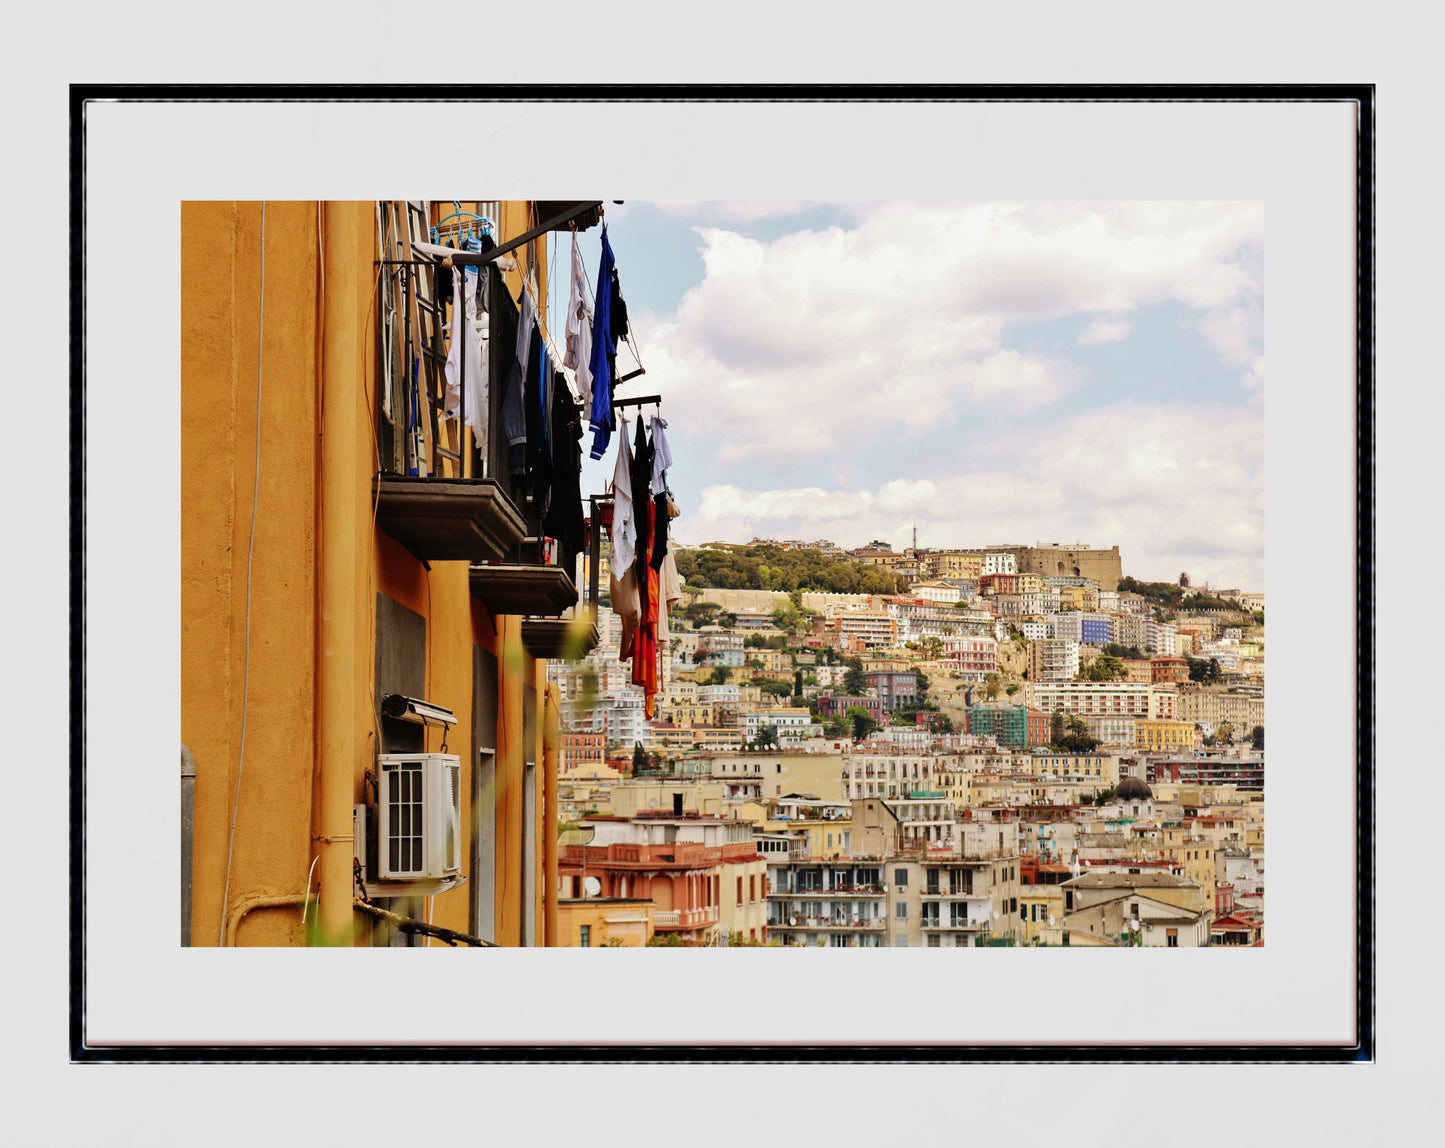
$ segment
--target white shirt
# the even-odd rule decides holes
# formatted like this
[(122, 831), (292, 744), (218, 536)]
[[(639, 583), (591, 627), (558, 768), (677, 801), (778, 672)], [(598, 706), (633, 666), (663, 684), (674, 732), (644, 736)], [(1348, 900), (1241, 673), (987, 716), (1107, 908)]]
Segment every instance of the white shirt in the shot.
[(630, 470), (632, 454), (626, 430), (626, 418), (617, 415), (620, 441), (613, 482), (614, 506), (610, 562), (614, 577), (621, 579), (628, 568), (634, 563), (636, 555), (636, 537), (633, 516), (633, 495)]
[(654, 458), (650, 481), (650, 490), (653, 495), (662, 493), (665, 488), (664, 481), (664, 472), (672, 467), (673, 459), (663, 429), (667, 427), (667, 422), (659, 416), (653, 416), (651, 420), (651, 433), (654, 452)]
[[(474, 285), (459, 272), (453, 275), (454, 291), (451, 343), (445, 366), (446, 385), (444, 407), (448, 416), (455, 417), (460, 406), (461, 386), (466, 388), (466, 425), (472, 428), (479, 442), (487, 442), (489, 415), (488, 407), (489, 387), (488, 379), (487, 344), (480, 336)], [(463, 346), (465, 346), (465, 379), (461, 379)]]
[(563, 365), (575, 371), (578, 391), (583, 405), (582, 419), (590, 422), (592, 398), (592, 380), (590, 372), (592, 337), (592, 308), (587, 297), (587, 284), (575, 231), (572, 236), (572, 271), (565, 340), (566, 347)]

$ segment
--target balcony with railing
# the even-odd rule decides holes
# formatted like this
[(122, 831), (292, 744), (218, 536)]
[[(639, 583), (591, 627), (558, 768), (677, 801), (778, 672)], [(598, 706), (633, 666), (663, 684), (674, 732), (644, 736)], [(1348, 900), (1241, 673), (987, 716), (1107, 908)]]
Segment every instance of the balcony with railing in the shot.
[[(496, 615), (557, 615), (577, 600), (568, 572), (582, 546), (580, 506), (574, 518), (549, 513), (543, 476), (580, 470), (581, 458), (561, 426), (581, 416), (557, 373), (537, 384), (552, 395), (552, 408), (540, 414), (552, 433), (547, 445), (531, 446), (523, 467), (501, 429), (509, 379), (514, 389), (519, 311), (495, 261), (537, 237), (596, 219), (596, 203), (533, 205), (557, 211), (521, 236), (494, 236), (482, 253), (436, 246), (447, 227), (439, 208), (419, 202), (378, 202), (379, 239), (385, 255), (378, 263), (376, 314), (378, 378), (371, 420), (376, 436), (377, 473), (373, 488), (377, 526), (421, 562), (466, 561), (483, 567), (472, 575), (472, 591)], [(518, 554), (519, 544), (549, 536), (558, 540), (552, 564)], [(491, 232), (497, 205), (470, 204), (477, 212), (455, 212)], [(461, 386), (451, 390), (447, 375), (449, 349), (455, 349)], [(468, 315), (454, 314), (459, 298), (466, 298)], [(468, 410), (480, 398), (486, 410)]]
[(689, 930), (719, 924), (719, 910), (717, 906), (705, 906), (700, 908), (681, 910), (653, 910), (654, 930)]
[(768, 929), (781, 931), (794, 930), (822, 931), (835, 930), (854, 932), (864, 932), (881, 931), (886, 928), (886, 918), (881, 915), (804, 917), (795, 915), (769, 921)]
[(934, 916), (925, 915), (921, 921), (921, 928), (925, 930), (955, 931), (972, 930), (980, 930), (987, 927), (988, 923), (987, 918), (948, 915)]

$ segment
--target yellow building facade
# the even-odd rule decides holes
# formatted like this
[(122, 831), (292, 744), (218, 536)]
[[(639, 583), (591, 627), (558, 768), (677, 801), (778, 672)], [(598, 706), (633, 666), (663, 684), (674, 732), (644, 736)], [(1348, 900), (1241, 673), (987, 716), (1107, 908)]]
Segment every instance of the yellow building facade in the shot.
[(1134, 723), (1135, 747), (1148, 753), (1170, 753), (1194, 749), (1196, 744), (1197, 732), (1193, 723), (1185, 721), (1151, 720), (1136, 719)]
[[(191, 945), (440, 944), (395, 922), (418, 922), (500, 945), (557, 943), (555, 905), (544, 905), (545, 869), (555, 861), (556, 702), (543, 677), (545, 663), (523, 641), (522, 617), (492, 610), (469, 586), (470, 560), (424, 560), (385, 529), (380, 514), (382, 466), (378, 435), (380, 205), (372, 202), (205, 202), (181, 206), (182, 741), (195, 763), (193, 838), (187, 899)], [(463, 881), (365, 888), (374, 873), (361, 853), (369, 822), (357, 812), (376, 808), (380, 754), (443, 752), (460, 759), (457, 839)], [(455, 724), (431, 727), (397, 722), (379, 708), (386, 692), (421, 698), (451, 712)], [(516, 266), (503, 281), (515, 301), (531, 260), (545, 297), (546, 236), (512, 253)], [(528, 229), (537, 217), (535, 204), (500, 204), (498, 242)]]

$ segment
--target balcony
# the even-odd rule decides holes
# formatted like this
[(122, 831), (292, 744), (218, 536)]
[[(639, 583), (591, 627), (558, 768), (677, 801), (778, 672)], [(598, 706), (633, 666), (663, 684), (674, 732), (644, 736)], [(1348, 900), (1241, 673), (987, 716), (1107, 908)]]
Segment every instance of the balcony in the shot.
[(945, 919), (941, 918), (924, 918), (921, 923), (921, 928), (925, 930), (957, 931), (972, 930), (980, 930), (986, 927), (987, 923), (984, 919), (950, 918)]
[(520, 512), (494, 480), (427, 478), (387, 475), (376, 479), (376, 524), (421, 561), (459, 561), (482, 562), (499, 560), (523, 538), (526, 524)]
[(522, 622), (521, 635), (524, 648), (535, 658), (577, 660), (586, 656), (599, 643), (599, 633), (596, 625), (587, 613), (569, 618), (527, 618)]
[(719, 922), (719, 910), (717, 906), (712, 906), (688, 910), (653, 910), (654, 930), (675, 929), (687, 930), (715, 925)]
[(924, 899), (956, 899), (982, 897), (989, 894), (975, 893), (972, 887), (961, 886), (956, 888), (952, 887), (939, 886), (935, 887), (925, 886), (920, 891), (920, 896)]
[(884, 895), (881, 885), (855, 885), (824, 888), (801, 887), (769, 894), (773, 896), (799, 898), (866, 897), (880, 897)]
[(472, 595), (485, 603), (491, 613), (497, 615), (524, 615), (557, 616), (578, 603), (577, 589), (567, 571), (556, 565), (473, 565), (470, 569), (470, 587)]
[(771, 921), (767, 924), (770, 929), (785, 930), (832, 930), (861, 931), (884, 930), (887, 921), (883, 916), (838, 918), (830, 917), (809, 917), (793, 916), (777, 922)]

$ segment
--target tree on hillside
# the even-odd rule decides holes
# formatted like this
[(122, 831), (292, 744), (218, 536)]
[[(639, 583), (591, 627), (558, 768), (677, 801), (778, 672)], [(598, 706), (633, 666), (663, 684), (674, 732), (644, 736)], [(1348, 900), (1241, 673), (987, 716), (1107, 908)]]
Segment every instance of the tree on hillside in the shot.
[(1126, 672), (1120, 660), (1116, 657), (1109, 655), (1099, 655), (1092, 664), (1080, 673), (1080, 679), (1090, 681), (1112, 681), (1126, 677)]
[(761, 727), (758, 731), (753, 741), (752, 748), (759, 749), (774, 747), (778, 746), (777, 727), (771, 724)]
[(725, 666), (719, 665), (714, 668), (708, 682), (715, 685), (723, 685), (729, 682), (731, 674), (729, 668)]
[(867, 709), (861, 706), (848, 707), (844, 715), (851, 725), (851, 732), (853, 740), (863, 740), (878, 727), (878, 722)]
[(1264, 727), (1261, 725), (1255, 725), (1251, 732), (1251, 741), (1252, 749), (1259, 751), (1264, 750)]
[(862, 696), (867, 688), (867, 680), (862, 665), (861, 659), (854, 657), (847, 660), (848, 668), (843, 681), (845, 693), (851, 696)]
[(802, 670), (795, 670), (794, 677), (794, 685), (793, 694), (796, 696), (801, 696), (803, 692), (804, 680), (804, 675)]
[(1052, 736), (1051, 747), (1061, 752), (1074, 753), (1090, 753), (1101, 743), (1089, 735), (1087, 725), (1079, 715), (1069, 715), (1065, 718), (1061, 709), (1054, 714), (1056, 720), (1052, 728), (1057, 729), (1062, 728), (1062, 732)]
[(1181, 572), (1178, 579), (1178, 585), (1182, 588), (1189, 588), (1191, 583), (1187, 572)]
[(1213, 684), (1222, 679), (1222, 671), (1217, 658), (1199, 659), (1189, 657), (1188, 662), (1190, 680), (1204, 684)]
[(632, 763), (632, 773), (636, 775), (647, 772), (649, 763), (647, 754), (640, 742), (636, 742), (634, 747)]

